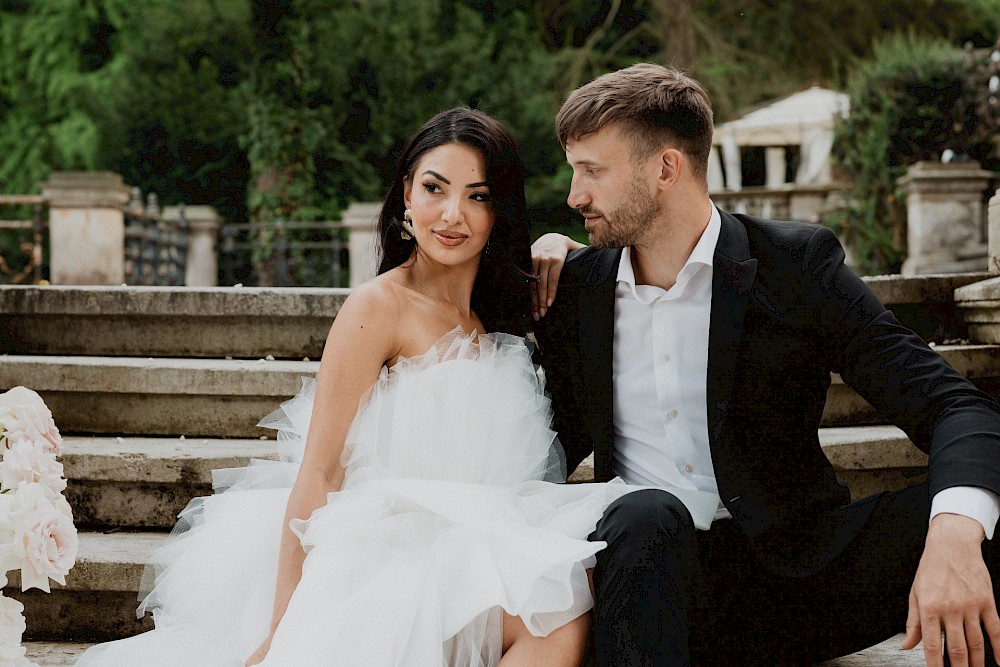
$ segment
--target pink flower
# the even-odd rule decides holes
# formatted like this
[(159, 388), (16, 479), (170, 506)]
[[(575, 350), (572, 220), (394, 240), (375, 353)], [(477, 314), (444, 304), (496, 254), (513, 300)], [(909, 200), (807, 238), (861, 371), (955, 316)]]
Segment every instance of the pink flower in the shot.
[(79, 544), (77, 532), (71, 518), (47, 497), (47, 491), (39, 483), (21, 484), (15, 491), (9, 509), (9, 520), (13, 535), (9, 555), (21, 570), (21, 590), (34, 587), (49, 593), (49, 579), (65, 585), (65, 576), (74, 564)]

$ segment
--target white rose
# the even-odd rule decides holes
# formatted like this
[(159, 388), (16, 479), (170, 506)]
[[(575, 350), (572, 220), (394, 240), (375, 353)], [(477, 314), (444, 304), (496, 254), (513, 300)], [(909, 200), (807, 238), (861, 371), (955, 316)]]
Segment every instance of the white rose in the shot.
[(25, 627), (25, 620), (23, 616), (23, 603), (0, 594), (0, 665), (14, 664), (25, 655), (25, 649), (20, 646)]
[(63, 476), (63, 466), (49, 450), (39, 442), (26, 439), (21, 439), (14, 441), (9, 441), (7, 449), (3, 450), (3, 459), (0, 465), (0, 490), (15, 490), (20, 484), (41, 483), (48, 491), (49, 497), (54, 500), (66, 487), (66, 481)]
[(24, 438), (40, 443), (53, 454), (58, 454), (62, 439), (49, 411), (42, 398), (35, 391), (18, 386), (0, 395), (0, 429), (9, 442)]
[(13, 494), (9, 492), (0, 494), (0, 589), (7, 584), (6, 572), (19, 566), (18, 561), (14, 554), (14, 532), (10, 517), (10, 509), (13, 502)]
[(22, 591), (34, 587), (49, 593), (49, 579), (65, 585), (65, 576), (74, 564), (79, 544), (77, 532), (70, 518), (47, 498), (46, 491), (39, 483), (20, 485), (14, 494), (9, 513), (14, 535), (12, 554), (19, 564)]

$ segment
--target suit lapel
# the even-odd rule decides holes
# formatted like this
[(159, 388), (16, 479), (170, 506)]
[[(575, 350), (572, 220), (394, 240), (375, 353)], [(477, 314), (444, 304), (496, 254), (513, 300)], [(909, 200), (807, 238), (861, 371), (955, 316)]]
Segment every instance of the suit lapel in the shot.
[(614, 299), (617, 271), (622, 249), (600, 251), (581, 289), (579, 297), (580, 348), (584, 356), (580, 368), (584, 370), (584, 386), (587, 392), (587, 426), (595, 446), (595, 476), (598, 481), (611, 479), (613, 464), (612, 444), (613, 438), (613, 375)]
[(738, 349), (743, 329), (746, 306), (757, 271), (757, 260), (751, 257), (746, 229), (736, 218), (725, 212), (721, 212), (721, 230), (714, 257), (714, 262), (709, 342), (707, 384), (706, 388), (709, 440), (717, 475), (720, 471), (720, 462), (717, 457), (729, 407), (733, 376), (738, 362)]

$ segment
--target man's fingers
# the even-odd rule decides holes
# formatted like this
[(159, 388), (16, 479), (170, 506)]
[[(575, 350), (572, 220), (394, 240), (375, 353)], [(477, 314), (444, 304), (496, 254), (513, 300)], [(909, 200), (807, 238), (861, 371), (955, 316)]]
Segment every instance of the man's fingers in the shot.
[(927, 667), (944, 667), (943, 658), (943, 650), (942, 627), (941, 619), (937, 616), (926, 613), (921, 613), (919, 619), (921, 636), (923, 641), (923, 651)]
[(983, 622), (983, 626), (990, 640), (995, 660), (1000, 664), (1000, 619), (996, 610), (995, 603), (988, 612), (984, 615)]
[(966, 619), (965, 625), (964, 634), (968, 655), (968, 664), (972, 667), (984, 667), (985, 663), (985, 648), (984, 637), (979, 616), (975, 615)]
[[(951, 667), (970, 667), (970, 647), (966, 636), (967, 628), (967, 624), (961, 619), (957, 619), (945, 623), (945, 649), (948, 654)], [(928, 665), (932, 664), (928, 661)]]
[(921, 640), (921, 628), (919, 620), (919, 614), (914, 595), (912, 593), (909, 597), (908, 611), (906, 623), (906, 633), (903, 641), (901, 645), (901, 649), (906, 650), (912, 649), (918, 645)]

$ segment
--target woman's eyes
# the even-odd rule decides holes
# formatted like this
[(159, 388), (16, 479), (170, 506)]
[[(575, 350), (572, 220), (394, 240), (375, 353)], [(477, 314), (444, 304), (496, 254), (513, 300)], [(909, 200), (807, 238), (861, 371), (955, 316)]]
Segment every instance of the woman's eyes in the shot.
[[(477, 191), (470, 194), (470, 199), (480, 202), (492, 202), (492, 197), (488, 192)], [(426, 191), (430, 193), (441, 193), (442, 189), (438, 183), (434, 182), (426, 182), (422, 184)]]

